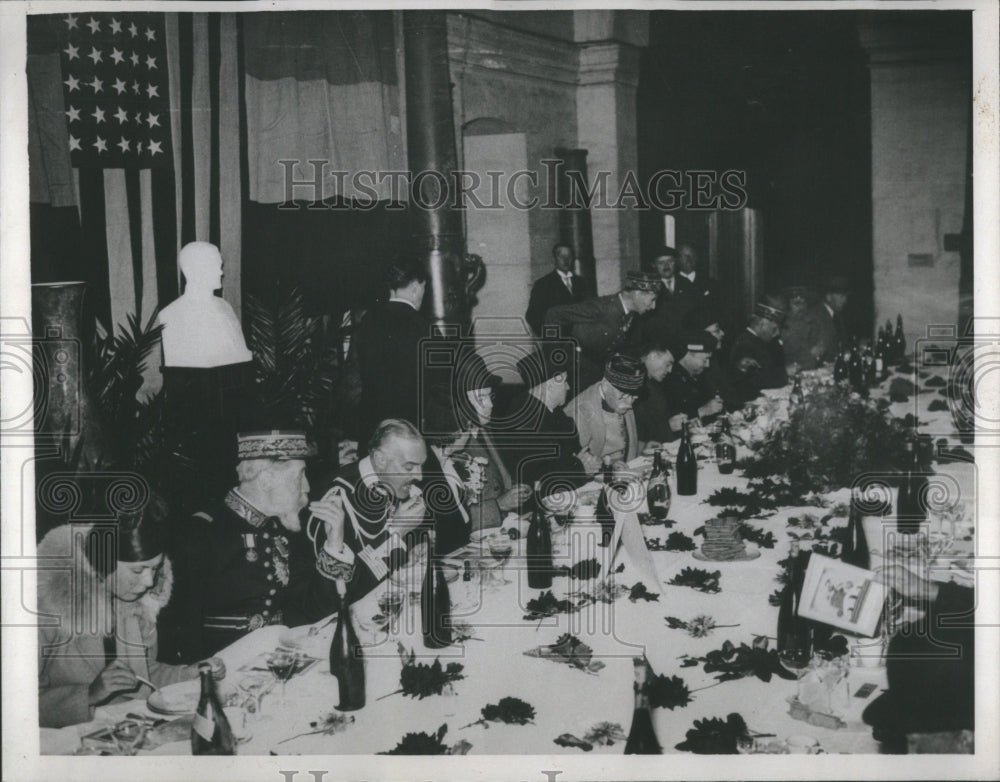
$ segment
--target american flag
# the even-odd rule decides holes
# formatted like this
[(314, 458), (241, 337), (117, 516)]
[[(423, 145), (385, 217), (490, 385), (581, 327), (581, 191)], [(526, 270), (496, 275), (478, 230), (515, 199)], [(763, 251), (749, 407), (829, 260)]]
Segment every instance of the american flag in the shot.
[(60, 52), (72, 166), (79, 168), (147, 168), (171, 165), (171, 143), (169, 113), (169, 90), (163, 15), (151, 13), (121, 14), (68, 14), (64, 18)]

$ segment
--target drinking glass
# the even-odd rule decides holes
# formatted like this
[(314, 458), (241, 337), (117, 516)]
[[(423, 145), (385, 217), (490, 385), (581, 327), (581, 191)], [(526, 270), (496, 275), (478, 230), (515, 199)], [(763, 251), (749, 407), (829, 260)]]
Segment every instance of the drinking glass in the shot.
[(493, 558), (500, 563), (500, 569), (499, 584), (504, 585), (510, 583), (505, 576), (505, 565), (511, 554), (513, 549), (513, 544), (508, 535), (498, 534), (488, 537), (488, 543), (490, 552)]
[(283, 650), (277, 650), (268, 655), (267, 660), (267, 664), (276, 681), (281, 683), (281, 693), (280, 698), (281, 702), (285, 702), (286, 686), (287, 682), (295, 672), (297, 668), (299, 660), (298, 656), (291, 652)]
[(263, 715), (261, 707), (263, 698), (275, 684), (275, 679), (262, 675), (260, 676), (251, 676), (241, 680), (238, 684), (239, 689), (245, 694), (244, 702), (244, 708), (247, 714), (259, 721), (267, 719), (266, 715)]

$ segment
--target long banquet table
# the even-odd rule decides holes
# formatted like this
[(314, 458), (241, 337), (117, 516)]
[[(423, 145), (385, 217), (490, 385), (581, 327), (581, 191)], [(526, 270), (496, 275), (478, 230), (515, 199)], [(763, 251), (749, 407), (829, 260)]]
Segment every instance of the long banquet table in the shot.
[[(618, 723), (627, 734), (633, 707), (633, 656), (645, 654), (656, 673), (680, 677), (692, 692), (689, 705), (654, 711), (654, 724), (663, 752), (673, 752), (695, 720), (739, 712), (752, 730), (782, 739), (802, 734), (815, 738), (826, 753), (874, 753), (879, 749), (859, 715), (886, 685), (885, 668), (870, 657), (852, 660), (848, 681), (849, 705), (843, 717), (848, 725), (836, 731), (791, 718), (788, 700), (796, 695), (798, 682), (774, 677), (767, 683), (753, 677), (719, 683), (699, 667), (681, 667), (681, 655), (701, 656), (729, 641), (750, 644), (757, 635), (774, 637), (778, 611), (767, 598), (778, 586), (779, 561), (789, 552), (788, 519), (807, 513), (819, 516), (829, 511), (815, 507), (784, 508), (769, 518), (750, 520), (754, 526), (773, 532), (778, 542), (753, 561), (702, 562), (687, 552), (653, 551), (659, 584), (640, 577), (626, 555), (620, 553), (614, 564), (625, 563), (617, 582), (628, 586), (640, 579), (659, 600), (631, 602), (626, 595), (611, 605), (598, 603), (571, 615), (562, 614), (539, 621), (525, 621), (527, 602), (540, 592), (529, 588), (522, 558), (523, 534), (506, 569), (508, 584), (455, 581), (451, 585), (456, 620), (470, 625), (475, 639), (434, 652), (422, 648), (419, 599), (408, 598), (397, 626), (379, 632), (370, 620), (378, 611), (378, 590), (353, 608), (366, 648), (367, 706), (353, 714), (355, 721), (334, 735), (308, 735), (286, 741), (333, 711), (338, 700), (336, 679), (330, 675), (326, 657), (334, 627), (326, 624), (314, 636), (280, 627), (261, 628), (220, 653), (227, 666), (228, 688), (247, 673), (240, 670), (293, 635), (303, 649), (321, 659), (309, 669), (289, 681), (282, 708), (274, 694), (264, 697), (261, 718), (250, 720), (250, 738), (239, 746), (239, 754), (365, 754), (389, 751), (409, 731), (433, 732), (446, 723), (445, 745), (467, 740), (472, 754), (521, 754), (582, 753), (581, 749), (557, 745), (553, 740), (566, 732), (582, 738), (597, 722)], [(664, 539), (675, 529), (701, 542), (693, 533), (720, 510), (704, 501), (714, 490), (726, 486), (744, 489), (748, 481), (738, 474), (721, 476), (713, 462), (701, 463), (696, 497), (674, 496), (670, 514), (674, 527), (643, 526), (644, 535)], [(452, 693), (419, 699), (397, 694), (400, 671), (399, 643), (423, 662), (461, 663), (465, 677), (454, 684)], [(608, 551), (597, 546), (599, 526), (574, 521), (555, 537), (562, 565), (595, 556), (602, 562), (601, 577), (609, 572)], [(590, 646), (605, 668), (593, 673), (523, 652), (554, 642), (568, 631)], [(461, 727), (479, 720), (481, 708), (506, 696), (521, 698), (535, 708), (534, 724)], [(666, 583), (686, 566), (721, 572), (721, 592), (708, 594)], [(975, 466), (962, 461), (943, 461), (935, 470), (954, 477), (970, 516), (975, 510)], [(893, 404), (894, 416), (916, 411), (932, 432), (950, 429), (948, 413), (928, 413), (926, 395), (914, 402)], [(703, 614), (730, 628), (718, 628), (700, 639), (666, 625), (665, 615), (687, 620)], [(99, 708), (94, 724), (113, 722), (128, 713), (150, 713), (143, 701), (135, 700)], [(594, 581), (574, 581), (564, 576), (555, 579), (553, 590), (558, 598), (575, 589), (593, 589)], [(157, 753), (188, 753), (189, 742), (160, 746)], [(853, 695), (866, 681), (875, 685), (874, 695), (862, 699)], [(622, 753), (623, 741), (610, 746), (595, 746), (592, 753)], [(846, 488), (827, 497), (831, 504), (848, 500)], [(95, 725), (64, 729), (81, 735)], [(649, 459), (641, 457), (633, 467), (648, 466)], [(948, 439), (953, 447), (959, 440), (953, 432)]]

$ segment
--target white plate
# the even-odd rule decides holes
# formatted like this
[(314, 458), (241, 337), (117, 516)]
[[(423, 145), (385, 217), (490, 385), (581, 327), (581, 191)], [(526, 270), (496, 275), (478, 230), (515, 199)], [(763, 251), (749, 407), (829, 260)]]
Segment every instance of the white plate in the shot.
[(195, 679), (166, 686), (155, 691), (148, 696), (147, 701), (148, 708), (155, 713), (165, 715), (180, 715), (194, 713), (197, 709), (200, 692), (200, 683), (199, 679)]

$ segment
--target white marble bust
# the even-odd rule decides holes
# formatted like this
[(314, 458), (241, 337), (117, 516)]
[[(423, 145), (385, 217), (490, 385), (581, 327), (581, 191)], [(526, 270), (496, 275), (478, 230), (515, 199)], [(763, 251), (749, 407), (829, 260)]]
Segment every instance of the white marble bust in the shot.
[(206, 242), (190, 242), (182, 248), (178, 257), (178, 265), (187, 282), (183, 294), (159, 313), (159, 321), (163, 324), (162, 341), (165, 366), (208, 368), (250, 361), (253, 357), (246, 345), (238, 318), (229, 303), (213, 294), (222, 284), (222, 260), (218, 247)]

